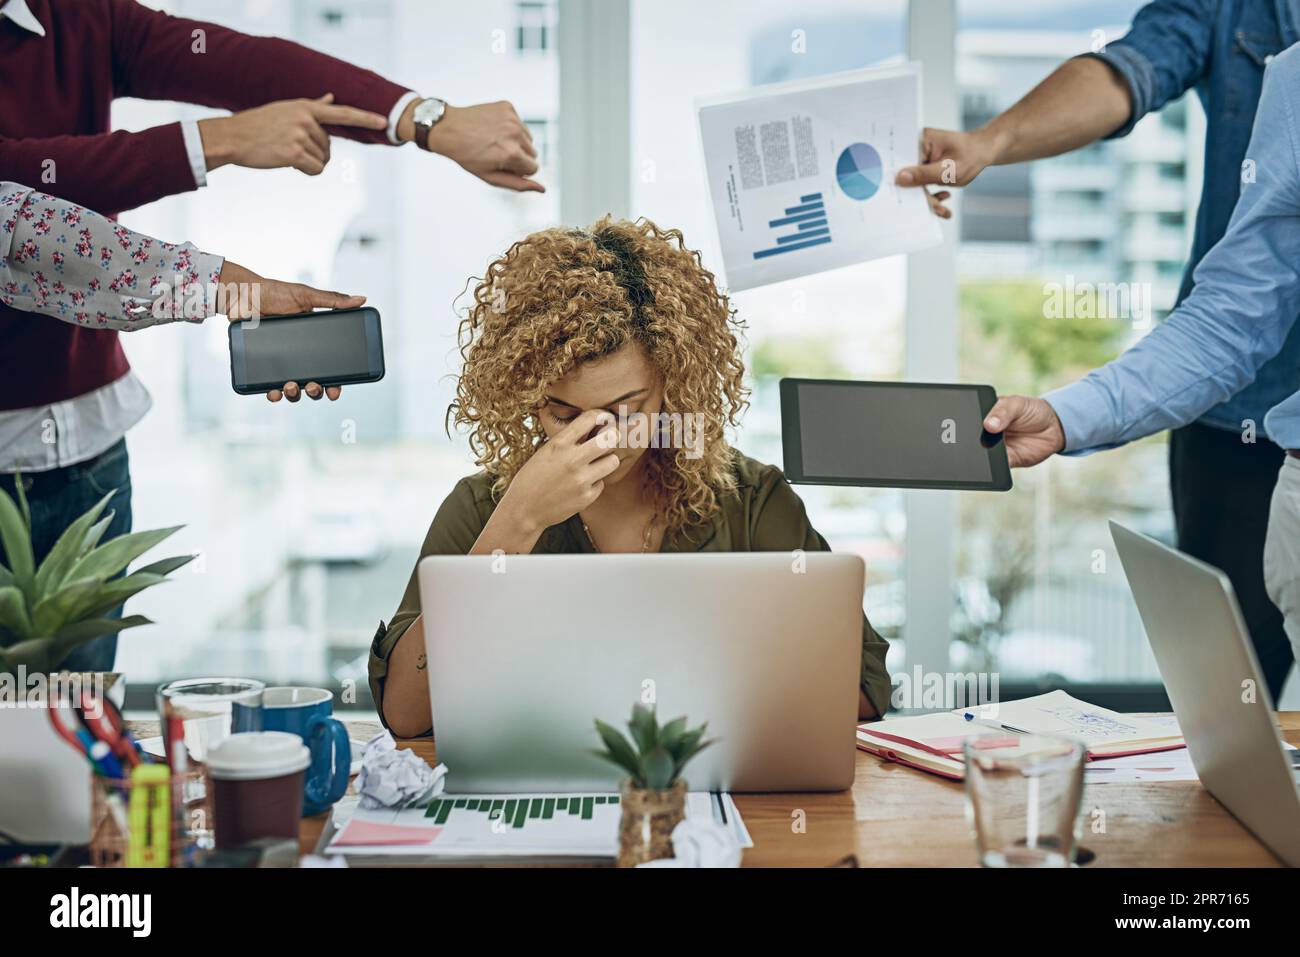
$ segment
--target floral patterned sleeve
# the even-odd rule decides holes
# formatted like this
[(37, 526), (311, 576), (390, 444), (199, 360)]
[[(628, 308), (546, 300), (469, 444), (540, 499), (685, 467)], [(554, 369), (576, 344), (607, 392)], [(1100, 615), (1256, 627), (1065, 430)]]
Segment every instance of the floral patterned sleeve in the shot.
[(128, 331), (182, 319), (200, 322), (215, 313), (217, 284), (225, 260), (200, 251), (191, 244), (170, 244), (132, 231), (95, 212), (16, 183), (0, 181), (0, 303), (16, 309), (38, 313), (83, 326)]

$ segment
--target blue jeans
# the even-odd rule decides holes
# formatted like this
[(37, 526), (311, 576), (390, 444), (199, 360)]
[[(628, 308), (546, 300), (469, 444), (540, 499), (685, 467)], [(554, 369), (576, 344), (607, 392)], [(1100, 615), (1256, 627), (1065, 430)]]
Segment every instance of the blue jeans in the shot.
[[(132, 525), (131, 488), (126, 440), (122, 440), (98, 456), (85, 462), (49, 471), (24, 474), (22, 479), (31, 511), (33, 552), (37, 566), (53, 547), (59, 536), (73, 521), (111, 491), (115, 493), (106, 508), (115, 514), (100, 542), (129, 533)], [(73, 671), (113, 671), (118, 635), (110, 633), (78, 646), (64, 661), (60, 667)], [(15, 475), (0, 475), (0, 488), (16, 499)], [(122, 606), (102, 617), (119, 618), (122, 614)], [(0, 545), (0, 556), (9, 564)]]

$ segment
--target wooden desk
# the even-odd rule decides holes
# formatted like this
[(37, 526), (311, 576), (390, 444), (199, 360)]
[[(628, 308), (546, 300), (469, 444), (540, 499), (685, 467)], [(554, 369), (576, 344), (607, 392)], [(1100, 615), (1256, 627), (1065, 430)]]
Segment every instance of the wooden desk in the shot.
[[(850, 791), (834, 793), (750, 795), (733, 796), (756, 845), (744, 855), (745, 866), (829, 866), (853, 854), (861, 866), (974, 867), (978, 861), (965, 817), (963, 785), (858, 752), (855, 782)], [(1092, 785), (1084, 792), (1084, 846), (1097, 855), (1090, 867), (1278, 867), (1278, 861), (1197, 782)], [(304, 854), (313, 850), (328, 816), (324, 814), (302, 820), (301, 844)], [(1278, 715), (1287, 742), (1300, 746), (1300, 711)], [(436, 751), (430, 738), (398, 742), (434, 764)], [(365, 740), (379, 731), (378, 722), (347, 721), (353, 740)], [(1092, 809), (1104, 812), (1104, 834), (1091, 830)], [(142, 723), (137, 728), (143, 737), (157, 727)], [(802, 834), (794, 826), (802, 819)]]
[[(965, 813), (963, 785), (858, 752), (854, 786), (848, 792), (808, 794), (734, 795), (755, 844), (744, 856), (745, 866), (828, 866), (854, 854), (861, 866), (976, 867), (976, 855)], [(1084, 846), (1097, 855), (1090, 867), (1278, 867), (1278, 861), (1197, 782), (1092, 785), (1084, 791)], [(325, 814), (303, 821), (302, 842), (304, 854), (313, 848), (325, 822)], [(1286, 741), (1300, 746), (1300, 711), (1279, 714)], [(431, 738), (398, 742), (435, 764), (435, 748)], [(349, 722), (354, 740), (378, 732), (378, 723)], [(1092, 808), (1104, 812), (1104, 833), (1092, 832)], [(794, 827), (800, 818), (805, 825), (801, 834)]]

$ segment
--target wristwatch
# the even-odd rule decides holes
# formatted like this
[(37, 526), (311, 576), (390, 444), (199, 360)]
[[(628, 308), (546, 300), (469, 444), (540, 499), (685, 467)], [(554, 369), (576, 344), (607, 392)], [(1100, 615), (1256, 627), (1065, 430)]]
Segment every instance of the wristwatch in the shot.
[(429, 139), (432, 129), (444, 116), (447, 104), (444, 100), (434, 97), (422, 99), (417, 103), (413, 112), (413, 119), (415, 127), (415, 142), (423, 150), (429, 151)]

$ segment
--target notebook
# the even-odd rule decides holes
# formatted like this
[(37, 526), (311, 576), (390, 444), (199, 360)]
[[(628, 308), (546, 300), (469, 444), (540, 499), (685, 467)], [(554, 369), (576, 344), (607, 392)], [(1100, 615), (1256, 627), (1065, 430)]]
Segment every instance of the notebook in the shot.
[(1043, 734), (1073, 738), (1085, 744), (1089, 761), (1180, 748), (1186, 746), (1179, 728), (1167, 720), (1123, 714), (1083, 702), (1060, 690), (1026, 699), (926, 715), (883, 720), (857, 726), (858, 747), (878, 756), (957, 780), (964, 778), (962, 751), (964, 741), (973, 736), (1002, 732), (1008, 735)]
[(859, 725), (857, 729), (857, 742), (860, 749), (886, 759), (956, 780), (964, 779), (962, 749), (965, 738), (991, 732), (988, 726), (977, 726), (950, 712), (940, 712), (933, 714), (887, 719)]

